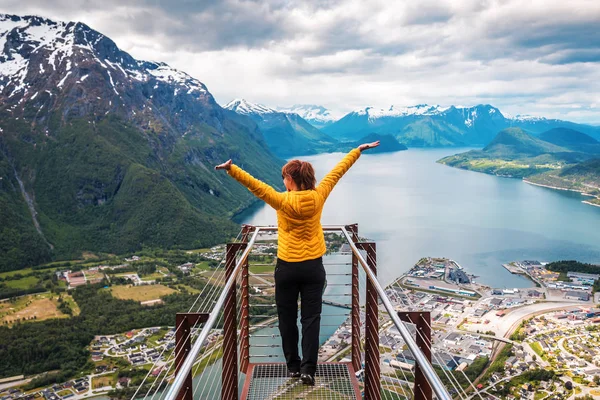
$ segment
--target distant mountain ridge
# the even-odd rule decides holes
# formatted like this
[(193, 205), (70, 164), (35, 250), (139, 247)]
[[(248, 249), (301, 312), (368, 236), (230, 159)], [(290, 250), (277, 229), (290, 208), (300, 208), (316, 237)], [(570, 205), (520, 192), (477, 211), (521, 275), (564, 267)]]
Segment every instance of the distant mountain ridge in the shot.
[(600, 128), (565, 121), (520, 115), (513, 118), (506, 116), (498, 109), (488, 104), (482, 104), (471, 107), (443, 107), (436, 105), (419, 104), (415, 106), (407, 107), (392, 106), (387, 109), (378, 109), (368, 107), (350, 113), (334, 123), (323, 128), (324, 132), (339, 140), (355, 140), (367, 133), (391, 134), (400, 142), (410, 147), (468, 146), (485, 145), (491, 141), (499, 131), (509, 127), (519, 127), (535, 134), (559, 127), (577, 130), (599, 139)]
[(265, 138), (267, 144), (275, 154), (281, 157), (295, 156), (313, 154), (330, 150), (338, 141), (320, 131), (297, 114), (282, 112), (276, 110), (259, 104), (249, 102), (243, 99), (235, 99), (224, 106), (224, 108), (249, 117), (257, 123)]
[(539, 137), (541, 140), (575, 151), (585, 152), (600, 155), (600, 142), (589, 136), (580, 132), (571, 129), (563, 128), (555, 128), (542, 133)]
[(304, 105), (298, 104), (291, 107), (277, 107), (277, 111), (281, 112), (299, 115), (301, 117), (316, 128), (321, 129), (333, 123), (339, 119), (333, 116), (329, 110), (322, 106), (314, 105)]
[(129, 252), (145, 246), (170, 247), (199, 247), (221, 242), (232, 235), (237, 228), (228, 218), (254, 200), (242, 186), (213, 170), (212, 166), (231, 158), (265, 181), (280, 185), (279, 172), (282, 162), (269, 149), (256, 123), (246, 117), (220, 107), (202, 82), (163, 63), (136, 60), (105, 36), (82, 23), (53, 21), (35, 16), (0, 15), (0, 122), (0, 270), (38, 264), (53, 258), (77, 257), (82, 251)]

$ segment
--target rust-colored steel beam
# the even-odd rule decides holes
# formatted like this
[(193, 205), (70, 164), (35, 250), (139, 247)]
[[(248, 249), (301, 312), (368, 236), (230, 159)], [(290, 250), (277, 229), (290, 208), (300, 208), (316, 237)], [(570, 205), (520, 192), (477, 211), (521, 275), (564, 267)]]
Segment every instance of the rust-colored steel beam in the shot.
[[(175, 361), (176, 373), (178, 373), (191, 348), (191, 328), (197, 324), (205, 322), (208, 320), (209, 314), (205, 313), (177, 313), (176, 316), (175, 349)], [(190, 371), (184, 383), (176, 397), (176, 400), (193, 400), (192, 372)]]
[[(415, 325), (417, 333), (416, 336), (416, 344), (430, 363), (432, 362), (431, 347), (431, 321), (430, 312), (398, 312), (398, 316), (402, 321), (411, 323)], [(431, 400), (433, 396), (432, 388), (418, 364), (415, 367), (414, 400)]]
[[(365, 333), (365, 400), (381, 400), (380, 381), (379, 339), (378, 318), (378, 295), (375, 286), (367, 279), (366, 296), (366, 310)], [(372, 272), (376, 275), (376, 244), (372, 242), (359, 242), (356, 245), (359, 250), (365, 250), (367, 254), (367, 263)]]
[[(362, 363), (360, 347), (360, 342), (361, 338), (360, 333), (360, 329), (361, 325), (360, 320), (360, 303), (359, 280), (359, 270), (358, 259), (354, 253), (352, 253), (351, 273), (352, 278), (351, 295), (351, 325), (352, 327), (351, 332), (352, 336), (351, 340), (351, 356), (353, 369), (356, 371), (362, 370)], [(358, 231), (358, 224), (347, 225), (346, 228), (351, 235), (354, 243), (359, 242)]]
[[(232, 285), (230, 290), (225, 300), (224, 307), (223, 344), (222, 379), (221, 400), (233, 400), (238, 398), (238, 381), (237, 348), (236, 293), (236, 286)], [(246, 247), (246, 243), (228, 243), (226, 247), (226, 263), (225, 267), (226, 277), (227, 281), (235, 270), (237, 252)]]
[[(240, 344), (240, 372), (246, 374), (248, 369), (249, 359), (249, 306), (250, 308), (249, 299), (249, 264), (247, 258), (244, 264), (243, 263), (241, 274), (241, 321)], [(254, 229), (254, 227), (249, 225), (243, 225), (242, 230), (242, 242), (246, 243), (249, 235)]]

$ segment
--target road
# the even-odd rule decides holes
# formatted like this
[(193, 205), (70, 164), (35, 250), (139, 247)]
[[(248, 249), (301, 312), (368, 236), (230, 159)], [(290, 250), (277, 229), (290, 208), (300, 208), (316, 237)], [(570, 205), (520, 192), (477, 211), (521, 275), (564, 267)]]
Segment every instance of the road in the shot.
[(1, 384), (0, 385), (0, 391), (13, 387), (23, 385), (28, 383), (34, 378), (27, 378), (29, 379), (25, 379), (14, 381), (9, 382)]
[(479, 396), (481, 392), (485, 392), (494, 387), (498, 384), (508, 381), (517, 376), (518, 376), (518, 374), (516, 375), (511, 375), (507, 377), (501, 379), (493, 383), (471, 395), (466, 399), (469, 400)]
[(513, 309), (502, 317), (494, 315), (489, 315), (488, 320), (491, 321), (487, 324), (469, 324), (469, 331), (494, 331), (497, 336), (507, 337), (521, 322), (524, 319), (543, 313), (580, 307), (586, 305), (580, 302), (566, 301), (560, 302), (541, 302)]
[(591, 363), (586, 361), (574, 354), (570, 352), (565, 348), (564, 343), (565, 339), (570, 339), (578, 337), (586, 336), (586, 334), (577, 334), (579, 335), (574, 335), (562, 338), (558, 340), (557, 346), (568, 355), (572, 356), (578, 360), (582, 360), (586, 363), (586, 367), (593, 368), (595, 368), (595, 365)]

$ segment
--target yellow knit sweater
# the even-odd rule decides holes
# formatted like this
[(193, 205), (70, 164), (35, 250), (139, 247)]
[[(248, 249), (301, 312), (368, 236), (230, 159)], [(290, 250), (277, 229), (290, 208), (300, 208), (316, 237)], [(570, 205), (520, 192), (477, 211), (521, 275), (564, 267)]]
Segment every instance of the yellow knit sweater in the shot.
[(323, 256), (326, 252), (324, 236), (320, 220), (324, 203), (339, 180), (343, 176), (359, 157), (361, 153), (358, 148), (349, 152), (323, 179), (314, 190), (278, 192), (270, 186), (254, 177), (235, 165), (231, 165), (228, 174), (250, 190), (257, 197), (263, 200), (277, 211), (278, 227), (278, 258), (290, 262), (297, 262), (314, 259)]

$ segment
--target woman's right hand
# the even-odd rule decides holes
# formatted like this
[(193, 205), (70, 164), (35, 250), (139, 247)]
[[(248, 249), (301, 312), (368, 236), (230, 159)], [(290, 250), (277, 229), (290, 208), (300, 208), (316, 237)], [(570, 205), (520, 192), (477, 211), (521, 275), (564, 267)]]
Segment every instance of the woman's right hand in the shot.
[(217, 170), (223, 169), (227, 170), (230, 170), (232, 164), (232, 160), (230, 159), (224, 163), (221, 164), (214, 167), (216, 171)]
[(379, 146), (380, 142), (379, 140), (375, 142), (362, 144), (358, 147), (361, 152), (367, 149), (373, 148)]

